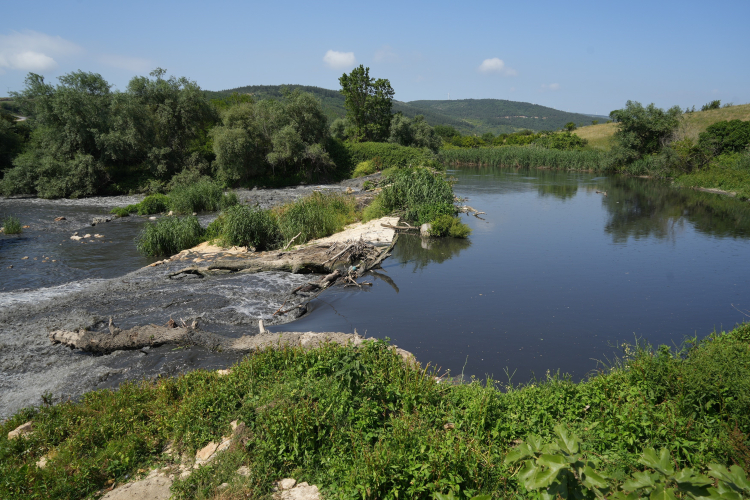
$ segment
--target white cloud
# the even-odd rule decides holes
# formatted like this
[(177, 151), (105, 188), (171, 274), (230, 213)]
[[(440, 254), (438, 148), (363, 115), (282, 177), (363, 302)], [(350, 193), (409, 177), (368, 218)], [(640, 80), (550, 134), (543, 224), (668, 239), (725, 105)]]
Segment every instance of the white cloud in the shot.
[(478, 68), (478, 71), (482, 73), (489, 74), (493, 73), (500, 74), (504, 76), (517, 76), (517, 71), (505, 65), (504, 61), (498, 58), (490, 58), (483, 61)]
[(154, 65), (150, 60), (141, 58), (110, 54), (103, 54), (98, 56), (97, 55), (97, 60), (102, 63), (112, 67), (128, 70), (137, 73), (144, 73), (153, 69)]
[(328, 50), (323, 59), (325, 64), (334, 69), (347, 69), (355, 66), (357, 61), (353, 52), (341, 52), (330, 50)]
[(395, 62), (399, 61), (399, 57), (389, 45), (385, 45), (375, 52), (374, 59), (377, 62)]
[(542, 84), (541, 87), (542, 90), (556, 91), (560, 89), (560, 84), (558, 83), (553, 83), (549, 84)]
[(82, 51), (81, 47), (74, 43), (57, 36), (53, 36), (33, 31), (25, 31), (23, 32), (12, 32), (8, 35), (0, 35), (0, 72), (6, 70), (39, 71), (48, 71), (56, 68), (58, 64), (54, 57), (62, 57), (72, 55)]

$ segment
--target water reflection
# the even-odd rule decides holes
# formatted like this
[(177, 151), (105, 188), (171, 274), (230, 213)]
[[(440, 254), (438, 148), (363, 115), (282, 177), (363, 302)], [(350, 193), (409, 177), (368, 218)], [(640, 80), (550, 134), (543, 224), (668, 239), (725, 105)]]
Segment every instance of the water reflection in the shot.
[(552, 196), (564, 201), (571, 198), (575, 197), (578, 191), (578, 185), (577, 181), (572, 183), (565, 183), (543, 184), (537, 187), (539, 197)]
[[(636, 239), (650, 237), (661, 239), (673, 239), (686, 230), (686, 222), (698, 232), (717, 237), (747, 237), (750, 233), (750, 204), (724, 196), (685, 189), (675, 189), (658, 180), (622, 177), (611, 177), (599, 182), (600, 189), (607, 191), (607, 196), (603, 197), (603, 204), (609, 216), (604, 229), (607, 234), (611, 235), (615, 243), (624, 243), (631, 237)], [(588, 186), (589, 191), (594, 188)]]
[(399, 236), (397, 244), (393, 249), (391, 258), (398, 262), (402, 268), (413, 266), (412, 272), (420, 271), (430, 263), (442, 263), (459, 255), (461, 251), (470, 247), (471, 243), (470, 239), (448, 238), (424, 238), (414, 235), (403, 234)]

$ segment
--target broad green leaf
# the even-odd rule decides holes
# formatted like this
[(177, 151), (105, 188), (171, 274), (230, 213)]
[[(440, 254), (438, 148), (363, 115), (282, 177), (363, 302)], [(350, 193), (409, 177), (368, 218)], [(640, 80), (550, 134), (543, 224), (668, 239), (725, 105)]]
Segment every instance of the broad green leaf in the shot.
[(524, 486), (527, 489), (532, 489), (529, 485), (530, 480), (535, 474), (538, 469), (532, 460), (525, 460), (522, 468), (520, 469), (518, 474), (519, 480)]
[(506, 455), (505, 462), (507, 464), (511, 464), (523, 459), (531, 457), (534, 455), (530, 447), (525, 443), (521, 443), (519, 446), (512, 450)]
[(669, 475), (675, 472), (670, 462), (670, 454), (666, 448), (662, 448), (658, 456), (656, 452), (653, 448), (646, 448), (639, 462), (651, 468), (652, 468), (665, 475)]
[(542, 454), (537, 460), (537, 464), (544, 466), (556, 471), (569, 465), (567, 461), (563, 455), (558, 455)]
[(606, 476), (593, 470), (590, 466), (585, 466), (583, 469), (583, 473), (585, 477), (582, 482), (586, 487), (591, 489), (596, 488), (605, 488), (607, 484)]
[(546, 493), (556, 500), (559, 497), (565, 500), (569, 499), (568, 498), (568, 492), (567, 481), (555, 481), (547, 488)]
[(674, 489), (665, 487), (661, 484), (659, 484), (649, 497), (650, 500), (677, 500)]
[(554, 429), (556, 434), (559, 438), (558, 443), (561, 449), (569, 454), (577, 454), (580, 449), (580, 445), (577, 437), (569, 433), (568, 429), (564, 426), (562, 424), (558, 424)]
[(542, 441), (541, 437), (532, 434), (528, 436), (526, 442), (534, 453), (541, 451)]
[(489, 495), (477, 495), (473, 497), (469, 500), (491, 500), (493, 496)]
[(542, 470), (537, 469), (536, 474), (530, 479), (529, 484), (529, 489), (536, 489), (547, 488), (554, 481), (557, 476), (557, 471), (552, 469)]
[(435, 493), (433, 497), (436, 500), (457, 500), (452, 491), (447, 494)]
[(738, 466), (734, 465), (728, 470), (724, 466), (717, 464), (709, 464), (709, 475), (718, 479), (734, 485), (736, 489), (743, 490), (750, 495), (750, 481), (748, 481), (747, 476), (743, 470)]
[(647, 472), (637, 472), (633, 474), (631, 479), (626, 480), (623, 484), (623, 488), (628, 491), (633, 491), (644, 488), (654, 488), (656, 484), (652, 475)]
[(676, 472), (671, 478), (678, 483), (690, 485), (697, 487), (709, 486), (713, 484), (712, 480), (706, 476), (696, 473), (690, 468), (686, 468)]

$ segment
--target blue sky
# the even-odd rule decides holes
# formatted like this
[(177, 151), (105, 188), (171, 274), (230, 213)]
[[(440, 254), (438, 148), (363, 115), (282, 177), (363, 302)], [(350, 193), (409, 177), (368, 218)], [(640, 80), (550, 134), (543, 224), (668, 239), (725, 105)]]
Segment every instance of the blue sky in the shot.
[(158, 66), (177, 76), (187, 76), (205, 89), (218, 90), (246, 85), (296, 83), (338, 89), (338, 77), (358, 63), (370, 67), (371, 76), (389, 78), (399, 100), (463, 98), (497, 98), (536, 103), (568, 111), (602, 114), (623, 106), (628, 99), (662, 106), (699, 106), (714, 99), (737, 104), (750, 102), (750, 1), (663, 1), (411, 2), (192, 2), (139, 1), (117, 2), (59, 1), (10, 2), (2, 8), (0, 27), (0, 96), (22, 88), (27, 71), (41, 73), (50, 81), (67, 72), (79, 69), (98, 73), (121, 90), (135, 74), (143, 75)]

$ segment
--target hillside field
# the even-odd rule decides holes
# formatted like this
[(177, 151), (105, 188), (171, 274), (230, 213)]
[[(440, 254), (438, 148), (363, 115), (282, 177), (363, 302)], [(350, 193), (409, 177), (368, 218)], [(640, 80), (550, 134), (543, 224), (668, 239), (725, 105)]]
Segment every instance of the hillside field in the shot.
[[(737, 119), (745, 121), (750, 120), (750, 104), (744, 104), (714, 110), (686, 113), (682, 115), (682, 122), (677, 132), (677, 139), (690, 138), (696, 140), (701, 132), (705, 131), (708, 126), (717, 122)], [(603, 124), (592, 125), (579, 128), (573, 133), (589, 141), (589, 146), (594, 149), (609, 150), (612, 145), (612, 140), (617, 128), (617, 123), (607, 123)]]

